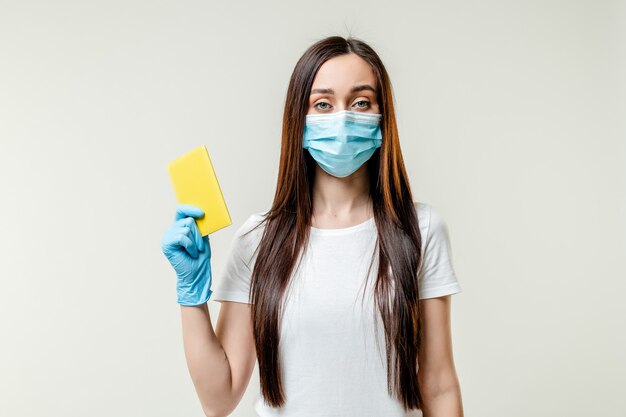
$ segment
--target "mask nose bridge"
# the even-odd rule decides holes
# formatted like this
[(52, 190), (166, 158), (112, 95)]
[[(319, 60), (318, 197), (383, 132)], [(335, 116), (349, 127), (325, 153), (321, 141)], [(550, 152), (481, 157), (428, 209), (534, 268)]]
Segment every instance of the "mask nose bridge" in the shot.
[(346, 143), (348, 142), (349, 130), (348, 123), (350, 123), (347, 117), (347, 113), (343, 113), (338, 115), (334, 122), (335, 127), (336, 131), (336, 137), (339, 142)]

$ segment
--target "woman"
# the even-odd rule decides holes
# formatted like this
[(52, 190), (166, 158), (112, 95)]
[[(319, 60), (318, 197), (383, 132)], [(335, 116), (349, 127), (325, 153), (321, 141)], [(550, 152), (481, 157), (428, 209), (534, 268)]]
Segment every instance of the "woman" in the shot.
[[(252, 214), (237, 231), (219, 286), (212, 292), (209, 239), (200, 237), (194, 219), (204, 213), (195, 206), (179, 205), (174, 224), (165, 234), (161, 247), (178, 274), (178, 301), (181, 305), (185, 352), (189, 370), (206, 416), (225, 416), (235, 409), (246, 389), (257, 358), (259, 363), (260, 391), (255, 406), (258, 416), (407, 416), (422, 410), (424, 416), (462, 416), (461, 394), (453, 360), (450, 325), (450, 295), (462, 291), (453, 270), (446, 224), (430, 205), (413, 201), (400, 149), (389, 77), (379, 57), (365, 42), (333, 35), (312, 45), (297, 62), (290, 81), (284, 111), (279, 177), (273, 204), (268, 212)], [(206, 301), (211, 297), (222, 303), (215, 333), (211, 323)]]

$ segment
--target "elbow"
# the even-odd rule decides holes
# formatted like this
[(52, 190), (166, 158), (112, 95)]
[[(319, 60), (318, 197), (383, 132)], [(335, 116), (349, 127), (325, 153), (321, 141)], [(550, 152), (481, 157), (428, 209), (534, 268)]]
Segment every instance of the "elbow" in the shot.
[(460, 395), (460, 384), (450, 384), (450, 385), (435, 387), (437, 388), (427, 387), (422, 394), (423, 394), (423, 398), (429, 401), (435, 400), (441, 397), (446, 397), (452, 395)]
[(206, 417), (225, 417), (229, 416), (232, 412), (233, 408), (226, 404), (218, 404), (212, 403), (214, 404), (203, 404), (202, 408), (203, 412)]
[(206, 417), (226, 417), (230, 415), (233, 411), (236, 405), (231, 402), (222, 402), (220, 403), (210, 403), (202, 404), (202, 408), (203, 412)]
[(427, 398), (435, 398), (442, 396), (448, 395), (452, 392), (456, 392), (460, 391), (460, 386), (458, 378), (454, 369), (450, 369), (446, 372), (440, 372), (423, 375), (419, 375), (420, 379), (420, 386), (422, 394)]
[(203, 412), (206, 417), (224, 417), (229, 416), (232, 412), (236, 405), (232, 400), (231, 395), (220, 388), (219, 391), (215, 391), (215, 387), (210, 388), (205, 385), (201, 384), (198, 380), (194, 380), (194, 383)]
[(217, 410), (213, 409), (203, 408), (204, 415), (207, 417), (226, 417), (231, 413), (221, 410)]

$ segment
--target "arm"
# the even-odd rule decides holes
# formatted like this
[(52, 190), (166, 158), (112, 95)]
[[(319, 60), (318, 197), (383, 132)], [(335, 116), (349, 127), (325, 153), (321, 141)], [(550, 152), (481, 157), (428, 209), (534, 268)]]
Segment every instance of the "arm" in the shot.
[(423, 323), (423, 337), (421, 350), (418, 354), (418, 378), (423, 399), (422, 413), (424, 417), (463, 417), (463, 412), (460, 386), (455, 369), (452, 350), (452, 342), (450, 320), (450, 311), (451, 297), (449, 295), (420, 300), (420, 304)]
[(250, 304), (225, 302), (221, 306), (216, 333), (213, 329), (207, 304), (196, 306), (181, 306), (182, 323), (185, 355), (189, 371), (205, 415), (209, 417), (227, 416), (239, 403), (247, 387), (255, 364), (256, 356), (250, 318)]

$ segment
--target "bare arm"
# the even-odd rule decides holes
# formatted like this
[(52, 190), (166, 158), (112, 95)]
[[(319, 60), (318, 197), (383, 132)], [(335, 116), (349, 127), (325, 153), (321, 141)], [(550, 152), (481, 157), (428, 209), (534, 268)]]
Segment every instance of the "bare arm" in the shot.
[(207, 303), (197, 306), (181, 306), (181, 313), (185, 356), (189, 371), (204, 412), (208, 417), (226, 416), (236, 407), (245, 392), (255, 365), (256, 355), (254, 348), (250, 318), (250, 304), (225, 302), (221, 305), (216, 333), (213, 328)]
[(424, 324), (422, 348), (418, 355), (419, 366), (418, 377), (423, 398), (423, 406), (422, 411), (424, 417), (463, 417), (462, 401), (460, 387), (456, 372), (453, 358), (450, 319), (450, 312), (451, 296), (444, 296), (421, 300), (421, 309)]

